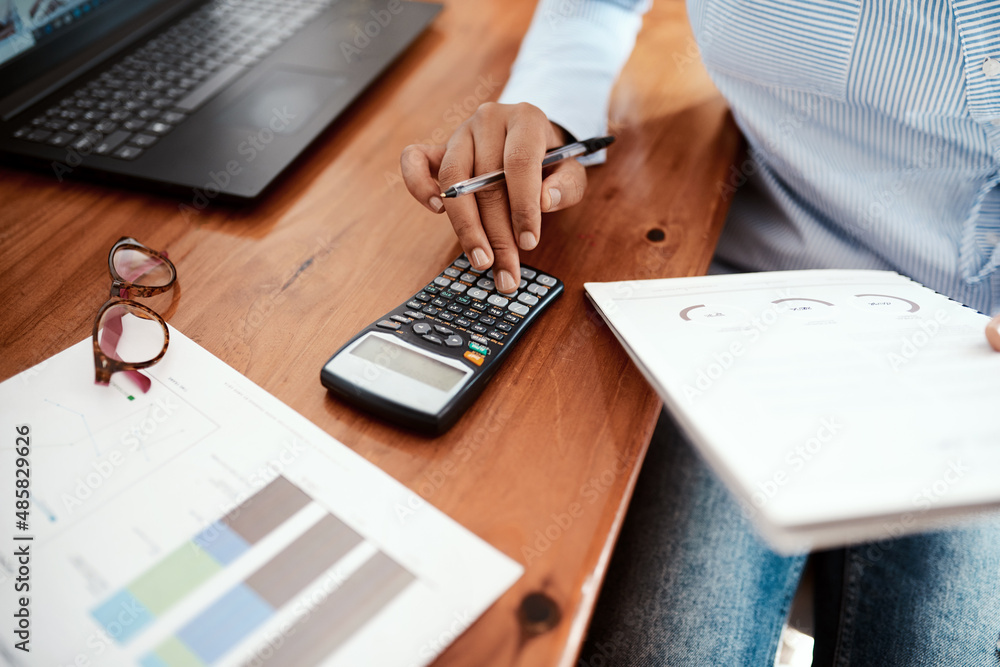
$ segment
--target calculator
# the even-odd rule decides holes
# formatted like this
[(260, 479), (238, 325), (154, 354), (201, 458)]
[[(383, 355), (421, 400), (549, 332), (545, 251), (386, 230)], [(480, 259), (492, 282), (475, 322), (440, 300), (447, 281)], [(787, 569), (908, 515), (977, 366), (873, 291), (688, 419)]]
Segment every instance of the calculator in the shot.
[(563, 293), (563, 282), (530, 266), (522, 266), (520, 283), (516, 294), (502, 294), (496, 290), (492, 271), (476, 271), (463, 254), (411, 298), (357, 334), (330, 358), (321, 371), (321, 383), (337, 396), (383, 418), (426, 433), (439, 434), (449, 429), (481, 392), (504, 358), (546, 307)]

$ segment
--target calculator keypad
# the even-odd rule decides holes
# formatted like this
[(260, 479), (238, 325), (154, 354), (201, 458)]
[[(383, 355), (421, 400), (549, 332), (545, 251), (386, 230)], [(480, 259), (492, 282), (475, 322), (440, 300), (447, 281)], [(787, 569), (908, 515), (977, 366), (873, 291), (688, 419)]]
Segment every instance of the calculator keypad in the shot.
[(393, 330), (400, 334), (410, 332), (431, 345), (458, 348), (464, 358), (477, 366), (482, 365), (492, 349), (501, 347), (536, 306), (545, 300), (550, 290), (559, 283), (555, 279), (528, 267), (522, 267), (518, 291), (513, 294), (500, 293), (497, 289), (491, 271), (483, 272), (475, 270), (463, 255), (454, 261), (426, 286), (405, 303), (407, 310), (378, 323), (379, 327)]

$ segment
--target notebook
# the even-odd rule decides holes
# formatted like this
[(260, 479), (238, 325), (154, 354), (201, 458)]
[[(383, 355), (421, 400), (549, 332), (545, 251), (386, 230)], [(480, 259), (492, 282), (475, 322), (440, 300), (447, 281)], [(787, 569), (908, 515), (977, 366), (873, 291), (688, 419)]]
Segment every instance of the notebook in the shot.
[(993, 351), (983, 335), (987, 317), (896, 273), (865, 270), (813, 270), (585, 284), (588, 296), (693, 443), (738, 500), (741, 509), (775, 548), (786, 553), (889, 538), (993, 514), (1000, 504), (996, 472), (1000, 467), (1000, 355)]

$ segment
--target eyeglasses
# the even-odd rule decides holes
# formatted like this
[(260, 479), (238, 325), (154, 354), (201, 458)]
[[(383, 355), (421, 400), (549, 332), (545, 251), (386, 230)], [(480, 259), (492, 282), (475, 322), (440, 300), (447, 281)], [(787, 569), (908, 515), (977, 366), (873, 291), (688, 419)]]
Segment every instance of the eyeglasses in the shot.
[(96, 376), (95, 383), (107, 385), (115, 372), (125, 371), (138, 383), (145, 393), (151, 385), (151, 381), (137, 370), (154, 365), (163, 358), (169, 342), (169, 331), (162, 317), (150, 308), (130, 299), (149, 297), (162, 293), (172, 288), (176, 280), (176, 269), (164, 253), (153, 250), (130, 237), (123, 237), (116, 242), (109, 253), (108, 266), (112, 280), (111, 297), (98, 311), (93, 328), (93, 344)]

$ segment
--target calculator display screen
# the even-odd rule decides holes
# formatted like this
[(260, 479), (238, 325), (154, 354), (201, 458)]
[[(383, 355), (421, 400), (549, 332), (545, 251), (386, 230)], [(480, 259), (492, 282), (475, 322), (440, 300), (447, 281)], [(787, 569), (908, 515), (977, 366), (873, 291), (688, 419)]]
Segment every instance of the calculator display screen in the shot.
[(466, 376), (464, 372), (429, 357), (377, 337), (369, 336), (351, 350), (351, 354), (398, 373), (443, 391), (448, 391)]

